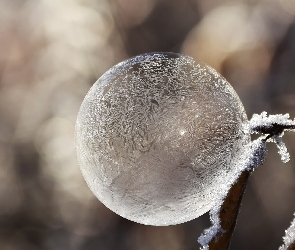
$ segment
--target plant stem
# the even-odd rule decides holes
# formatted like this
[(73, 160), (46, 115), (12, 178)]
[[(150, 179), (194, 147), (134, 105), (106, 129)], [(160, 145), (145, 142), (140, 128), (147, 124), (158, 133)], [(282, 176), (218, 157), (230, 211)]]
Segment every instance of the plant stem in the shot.
[(230, 189), (222, 205), (220, 210), (220, 214), (221, 226), (224, 232), (219, 235), (215, 238), (208, 244), (210, 250), (225, 250), (229, 249), (230, 244), (231, 240), (235, 227), (242, 199), (248, 180), (250, 176), (250, 172), (246, 170), (240, 175), (237, 181)]
[(288, 250), (295, 250), (295, 242), (293, 242), (288, 248)]

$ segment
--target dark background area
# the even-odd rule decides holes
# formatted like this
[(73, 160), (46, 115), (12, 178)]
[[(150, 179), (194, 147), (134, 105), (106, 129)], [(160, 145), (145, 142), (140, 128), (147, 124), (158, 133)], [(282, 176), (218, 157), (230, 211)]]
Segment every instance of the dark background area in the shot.
[[(31, 0), (1, 0), (0, 5), (0, 225), (0, 250), (7, 250), (73, 250), (121, 249), (136, 250), (180, 250), (198, 249), (197, 239), (203, 230), (210, 225), (208, 214), (178, 226), (161, 227), (143, 226), (121, 218), (104, 207), (94, 196), (85, 184), (77, 165), (74, 144), (74, 129), (77, 112), (85, 95), (93, 83), (109, 68), (122, 60), (142, 53), (160, 51), (178, 52), (201, 59), (219, 71), (231, 83), (243, 102), (249, 118), (255, 113), (290, 113), (291, 118), (295, 117), (295, 0), (222, 0), (218, 1), (206, 0), (74, 0), (70, 1), (50, 0), (35, 1)], [(281, 245), (284, 231), (290, 224), (295, 208), (295, 134), (286, 134), (284, 138), (291, 155), (291, 161), (286, 164), (282, 163), (274, 145), (270, 145), (266, 163), (253, 173), (246, 191), (233, 240), (231, 249), (247, 250), (276, 249)]]

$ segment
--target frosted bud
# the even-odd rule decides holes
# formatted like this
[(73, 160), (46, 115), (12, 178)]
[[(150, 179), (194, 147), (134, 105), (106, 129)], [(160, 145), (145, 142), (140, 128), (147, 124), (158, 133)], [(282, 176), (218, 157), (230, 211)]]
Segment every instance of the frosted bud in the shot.
[(220, 187), (230, 179), (230, 174), (237, 166), (238, 157), (250, 140), (249, 135), (244, 133), (243, 126), (247, 119), (243, 106), (234, 90), (222, 76), (209, 66), (195, 61), (190, 57), (172, 53), (154, 53), (137, 56), (120, 63), (109, 70), (93, 85), (81, 105), (76, 124), (76, 142), (78, 161), (83, 175), (89, 187), (99, 200), (111, 210), (125, 218), (142, 224), (162, 226), (182, 223), (194, 219), (207, 212), (214, 206), (220, 194)]

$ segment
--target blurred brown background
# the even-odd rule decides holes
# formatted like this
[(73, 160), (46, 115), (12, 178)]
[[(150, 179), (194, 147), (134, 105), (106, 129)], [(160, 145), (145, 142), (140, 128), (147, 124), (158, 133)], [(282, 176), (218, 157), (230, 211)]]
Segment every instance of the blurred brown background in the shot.
[[(76, 162), (74, 143), (74, 129), (76, 116), (80, 105), (89, 88), (108, 68), (124, 59), (138, 54), (155, 51), (167, 51), (178, 52), (200, 58), (221, 72), (234, 87), (245, 106), (249, 118), (255, 113), (288, 113), (295, 118), (295, 0), (112, 0), (0, 0), (0, 211), (0, 250), (7, 250), (101, 250), (123, 249), (134, 250), (178, 250), (198, 249), (197, 239), (203, 229), (209, 226), (208, 214), (182, 225), (166, 227), (155, 227), (139, 225), (121, 218), (104, 207), (92, 194), (83, 180)], [(266, 163), (253, 173), (247, 188), (231, 248), (240, 250), (277, 249), (285, 230), (289, 225), (295, 210), (295, 134), (286, 134), (285, 140), (291, 155), (291, 161), (286, 164), (281, 163), (275, 145), (269, 145), (269, 153)]]

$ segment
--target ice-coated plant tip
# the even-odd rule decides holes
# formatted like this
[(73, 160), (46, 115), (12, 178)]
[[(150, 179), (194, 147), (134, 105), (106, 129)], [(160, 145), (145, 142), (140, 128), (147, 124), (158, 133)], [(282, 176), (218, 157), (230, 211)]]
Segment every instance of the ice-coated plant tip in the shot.
[[(295, 217), (292, 222), (291, 223), (290, 227), (286, 230), (285, 231), (285, 237), (284, 235), (283, 240), (284, 244), (278, 249), (281, 250), (291, 250), (295, 249)], [(295, 216), (295, 212), (294, 215)]]
[[(203, 234), (199, 237), (198, 241), (202, 246), (202, 250), (208, 249), (212, 250), (229, 249), (231, 237), (235, 226), (236, 220), (238, 214), (242, 196), (249, 177), (249, 172), (255, 169), (263, 163), (267, 154), (266, 142), (273, 142), (278, 146), (282, 161), (285, 162), (289, 161), (289, 154), (285, 145), (282, 140), (285, 131), (294, 131), (295, 125), (295, 121), (289, 119), (289, 114), (281, 115), (269, 115), (268, 117), (266, 112), (262, 112), (260, 115), (254, 114), (250, 121), (244, 125), (245, 133), (262, 133), (262, 135), (257, 139), (249, 143), (240, 158), (239, 164), (240, 168), (240, 172), (232, 173), (232, 180), (228, 182), (228, 191), (220, 195), (220, 199), (214, 208), (210, 210), (210, 218), (213, 225), (209, 228), (204, 230)], [(288, 241), (288, 247), (283, 248), (286, 244), (279, 249), (290, 250), (294, 248), (289, 248), (290, 242), (295, 246), (294, 238), (290, 241), (292, 234), (291, 229), (287, 229), (284, 242)]]
[(110, 209), (125, 218), (139, 223), (151, 225), (170, 225), (182, 223), (196, 218), (212, 209), (222, 193), (227, 189), (226, 183), (232, 180), (232, 173), (236, 173), (237, 164), (245, 147), (250, 141), (249, 133), (243, 132), (247, 118), (241, 101), (231, 86), (220, 74), (210, 67), (187, 56), (171, 53), (153, 53), (138, 56), (120, 63), (109, 70), (94, 84), (83, 101), (78, 115), (76, 127), (76, 140), (78, 159), (82, 173), (89, 187), (99, 200)]

